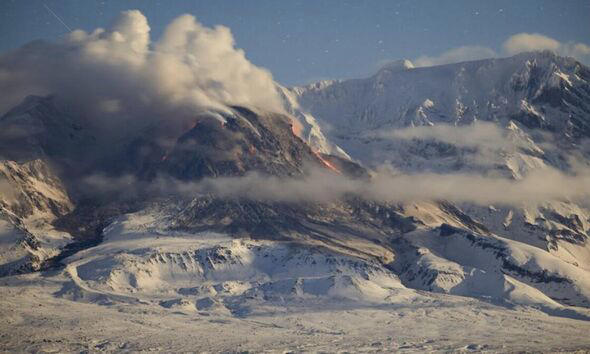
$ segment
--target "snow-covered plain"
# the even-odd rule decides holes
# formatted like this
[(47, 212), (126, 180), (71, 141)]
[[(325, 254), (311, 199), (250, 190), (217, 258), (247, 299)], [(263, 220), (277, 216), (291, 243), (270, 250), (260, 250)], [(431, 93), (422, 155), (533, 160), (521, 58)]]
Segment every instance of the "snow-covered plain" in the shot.
[[(64, 269), (6, 277), (0, 280), (0, 305), (3, 311), (0, 326), (0, 350), (36, 352), (123, 351), (274, 351), (346, 351), (351, 352), (396, 351), (571, 351), (590, 347), (590, 309), (563, 307), (539, 291), (510, 277), (492, 272), (493, 263), (461, 237), (449, 239), (453, 246), (441, 251), (424, 230), (411, 235), (412, 243), (445, 253), (447, 259), (472, 257), (471, 281), (497, 289), (506, 289), (507, 296), (489, 297), (490, 289), (479, 289), (485, 297), (466, 297), (458, 295), (476, 296), (472, 282), (452, 279), (455, 265), (428, 252), (418, 252), (414, 267), (451, 267), (433, 284), (451, 291), (419, 290), (406, 287), (395, 274), (376, 261), (364, 260), (320, 248), (284, 242), (232, 239), (226, 235), (207, 232), (194, 234), (166, 231), (166, 216), (153, 210), (122, 216), (105, 229), (105, 240), (100, 245), (80, 252), (65, 260)], [(499, 286), (491, 280), (506, 282), (506, 286)]]
[(69, 281), (65, 276), (56, 274), (31, 274), (23, 276), (2, 279), (1, 294), (2, 320), (0, 324), (0, 350), (11, 352), (149, 351), (170, 352), (193, 351), (225, 352), (240, 351), (267, 351), (278, 352), (323, 351), (370, 352), (391, 350), (414, 352), (437, 351), (496, 351), (500, 352), (531, 351), (573, 351), (590, 347), (590, 322), (550, 316), (529, 308), (509, 309), (469, 298), (429, 293), (418, 293), (415, 299), (384, 304), (349, 303), (324, 300), (273, 304), (259, 300), (253, 301), (251, 314), (243, 316), (207, 311), (190, 311), (184, 308), (168, 308), (153, 302), (138, 302), (134, 304), (118, 301), (102, 304), (73, 301), (50, 294), (61, 290)]

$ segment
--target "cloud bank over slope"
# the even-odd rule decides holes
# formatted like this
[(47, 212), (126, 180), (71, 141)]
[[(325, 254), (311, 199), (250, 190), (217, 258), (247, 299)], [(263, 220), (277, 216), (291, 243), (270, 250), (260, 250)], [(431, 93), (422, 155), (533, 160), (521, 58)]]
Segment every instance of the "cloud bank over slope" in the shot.
[(566, 174), (551, 168), (536, 170), (519, 180), (464, 173), (439, 174), (434, 173), (399, 174), (384, 167), (373, 173), (371, 179), (356, 179), (319, 168), (312, 168), (304, 178), (284, 178), (251, 172), (243, 176), (207, 178), (197, 181), (181, 181), (165, 176), (161, 176), (150, 182), (142, 182), (129, 175), (116, 178), (111, 178), (101, 175), (90, 176), (82, 182), (95, 193), (117, 194), (120, 198), (124, 193), (131, 198), (138, 195), (159, 195), (164, 196), (175, 195), (188, 198), (209, 195), (223, 199), (243, 199), (267, 202), (292, 203), (310, 202), (315, 203), (331, 203), (346, 197), (356, 197), (368, 200), (397, 203), (423, 201), (432, 201), (469, 202), (485, 206), (493, 204), (519, 206), (526, 205), (539, 205), (550, 200), (583, 201), (590, 197), (590, 170), (581, 168), (572, 174)]

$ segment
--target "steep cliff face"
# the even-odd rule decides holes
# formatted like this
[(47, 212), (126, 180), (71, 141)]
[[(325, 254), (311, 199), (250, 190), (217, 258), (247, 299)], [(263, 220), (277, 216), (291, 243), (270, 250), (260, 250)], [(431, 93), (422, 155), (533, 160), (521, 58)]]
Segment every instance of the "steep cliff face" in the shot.
[(52, 223), (73, 210), (74, 206), (60, 180), (52, 171), (45, 161), (39, 160), (34, 160), (22, 163), (5, 160), (0, 162), (0, 219), (1, 227), (0, 274), (4, 275), (29, 270), (37, 270), (45, 260), (59, 254), (64, 246), (71, 242), (71, 235), (65, 232), (56, 230)]

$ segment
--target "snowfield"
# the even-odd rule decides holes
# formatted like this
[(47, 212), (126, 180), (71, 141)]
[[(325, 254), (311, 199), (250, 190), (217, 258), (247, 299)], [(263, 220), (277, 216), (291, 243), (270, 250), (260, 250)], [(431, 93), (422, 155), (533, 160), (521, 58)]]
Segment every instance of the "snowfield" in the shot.
[(255, 299), (251, 300), (252, 313), (245, 315), (234, 315), (211, 309), (194, 311), (191, 303), (179, 302), (171, 307), (166, 303), (113, 301), (101, 304), (90, 302), (73, 301), (50, 294), (59, 292), (70, 280), (62, 275), (29, 275), (2, 279), (1, 295), (2, 319), (0, 323), (1, 351), (15, 352), (145, 351), (168, 352), (194, 351), (199, 352), (269, 351), (274, 352), (327, 351), (370, 352), (391, 350), (410, 352), (486, 351), (499, 352), (530, 351), (573, 351), (589, 347), (590, 322), (550, 316), (530, 308), (509, 309), (486, 302), (463, 297), (422, 292), (412, 299), (384, 304), (369, 304), (361, 302), (337, 303), (325, 300), (275, 304)]
[[(411, 266), (401, 279), (377, 261), (364, 260), (325, 249), (287, 242), (232, 239), (226, 235), (207, 232), (191, 234), (166, 230), (166, 217), (152, 210), (121, 216), (105, 229), (105, 240), (100, 245), (77, 253), (64, 261), (64, 269), (6, 277), (0, 280), (0, 304), (2, 311), (0, 350), (33, 352), (68, 351), (226, 351), (350, 351), (354, 352), (397, 351), (571, 351), (590, 347), (590, 309), (558, 304), (536, 288), (503, 273), (491, 247), (481, 248), (464, 234), (445, 235), (445, 243), (436, 243), (431, 231), (418, 230), (407, 237), (406, 251), (389, 266), (393, 269)], [(511, 240), (482, 240), (506, 249), (509, 259), (534, 271), (540, 261), (545, 270), (561, 263), (550, 256), (535, 255), (536, 249), (530, 246), (513, 245)], [(569, 274), (581, 282), (567, 285), (573, 301), (585, 301), (587, 293), (586, 274)], [(573, 272), (577, 270), (560, 267), (556, 272)]]

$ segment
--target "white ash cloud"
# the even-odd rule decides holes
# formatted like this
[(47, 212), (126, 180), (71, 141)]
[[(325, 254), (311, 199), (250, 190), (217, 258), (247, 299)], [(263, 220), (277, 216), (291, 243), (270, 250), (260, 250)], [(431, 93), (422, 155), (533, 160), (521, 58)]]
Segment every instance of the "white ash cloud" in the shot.
[(0, 114), (4, 113), (28, 95), (54, 94), (80, 109), (91, 118), (113, 122), (140, 119), (152, 116), (165, 116), (169, 119), (191, 115), (196, 111), (212, 109), (222, 110), (229, 104), (252, 106), (272, 111), (282, 111), (282, 106), (270, 72), (254, 65), (246, 58), (244, 51), (235, 47), (234, 39), (228, 27), (220, 26), (209, 28), (202, 25), (191, 15), (182, 15), (169, 24), (160, 40), (155, 42), (150, 39), (150, 28), (147, 20), (139, 10), (123, 11), (110, 28), (105, 29), (99, 28), (89, 33), (76, 29), (63, 40), (55, 43), (36, 41), (0, 56)]
[(516, 54), (522, 52), (526, 52), (538, 50), (546, 50), (557, 51), (561, 45), (560, 42), (552, 38), (540, 34), (520, 33), (508, 38), (503, 44), (504, 51), (508, 54)]

